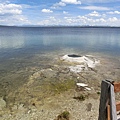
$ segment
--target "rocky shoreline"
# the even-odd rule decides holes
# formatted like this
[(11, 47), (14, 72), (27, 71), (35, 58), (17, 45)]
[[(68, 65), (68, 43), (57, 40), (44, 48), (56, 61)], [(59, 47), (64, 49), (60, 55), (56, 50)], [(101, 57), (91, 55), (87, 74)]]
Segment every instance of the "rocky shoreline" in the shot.
[(98, 117), (99, 100), (99, 96), (97, 93), (93, 93), (93, 90), (91, 95), (90, 93), (84, 91), (84, 93), (82, 92), (78, 94), (86, 95), (86, 96), (85, 100), (81, 100), (73, 99), (75, 93), (74, 93), (75, 91), (71, 89), (71, 90), (65, 92), (61, 94), (50, 97), (45, 99), (43, 105), (29, 106), (28, 108), (21, 104), (17, 106), (15, 104), (12, 108), (12, 110), (7, 113), (3, 114), (0, 118), (2, 120), (52, 120), (56, 119), (58, 115), (62, 113), (64, 110), (69, 111), (70, 115), (70, 120), (96, 120)]
[[(55, 120), (59, 114), (61, 114), (64, 110), (69, 111), (70, 115), (70, 120), (95, 120), (98, 118), (99, 106), (100, 89), (101, 81), (104, 79), (112, 79), (116, 81), (118, 81), (120, 76), (120, 71), (119, 70), (120, 66), (119, 64), (119, 60), (111, 58), (112, 59), (108, 58), (96, 57), (94, 60), (93, 57), (88, 57), (87, 59), (84, 57), (87, 62), (91, 63), (87, 65), (87, 64), (83, 62), (79, 63), (82, 67), (82, 69), (84, 64), (86, 68), (79, 72), (75, 72), (70, 70), (70, 66), (75, 66), (79, 64), (77, 63), (71, 63), (71, 61), (69, 61), (61, 60), (61, 57), (56, 58), (48, 63), (48, 62), (39, 61), (38, 56), (37, 61), (37, 65), (27, 67), (22, 71), (16, 71), (23, 74), (24, 75), (23, 73), (29, 73), (27, 76), (26, 80), (23, 85), (20, 86), (13, 91), (9, 91), (7, 95), (3, 96), (1, 96), (0, 103), (0, 119), (3, 120)], [(76, 87), (76, 83), (82, 83), (87, 84), (91, 91), (83, 89), (79, 89)], [(100, 64), (96, 64), (95, 67), (91, 67), (88, 65), (94, 64), (96, 59), (100, 60)], [(42, 63), (47, 64), (43, 67), (37, 67)], [(82, 56), (76, 56), (72, 55), (76, 58), (75, 59)]]

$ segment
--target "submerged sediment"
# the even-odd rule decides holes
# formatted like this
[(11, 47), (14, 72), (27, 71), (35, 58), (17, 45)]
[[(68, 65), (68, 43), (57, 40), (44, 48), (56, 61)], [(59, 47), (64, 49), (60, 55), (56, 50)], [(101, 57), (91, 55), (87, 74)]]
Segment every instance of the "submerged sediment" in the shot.
[[(71, 119), (77, 120), (78, 118), (82, 119), (86, 116), (85, 120), (91, 119), (92, 120), (97, 118), (98, 113), (100, 88), (101, 80), (108, 78), (112, 79), (117, 80), (120, 74), (119, 67), (117, 63), (113, 59), (105, 58), (98, 56), (84, 55), (68, 54), (60, 56), (56, 55), (52, 59), (50, 58), (48, 63), (48, 56), (44, 55), (44, 59), (40, 58), (43, 57), (38, 55), (32, 60), (34, 62), (30, 64), (23, 67), (24, 68), (7, 74), (10, 81), (10, 76), (14, 81), (13, 85), (17, 84), (15, 88), (12, 89), (12, 83), (9, 82), (4, 85), (5, 94), (3, 94), (1, 101), (6, 104), (0, 108), (2, 112), (0, 114), (1, 120), (9, 118), (10, 120), (14, 119), (18, 119), (25, 120), (35, 118), (33, 119), (38, 119), (47, 120), (54, 119), (63, 111), (67, 109), (70, 113)], [(84, 83), (90, 89), (81, 89), (77, 88), (76, 83)], [(1, 78), (3, 79), (7, 79), (7, 75)], [(18, 76), (22, 76), (20, 80)]]

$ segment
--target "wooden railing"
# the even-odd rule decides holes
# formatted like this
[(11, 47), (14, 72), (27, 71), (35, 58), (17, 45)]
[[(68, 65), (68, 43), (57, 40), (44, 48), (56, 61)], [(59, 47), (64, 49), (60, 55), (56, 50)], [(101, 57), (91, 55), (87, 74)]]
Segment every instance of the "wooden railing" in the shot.
[(101, 95), (100, 99), (99, 112), (99, 116), (98, 120), (120, 120), (120, 119), (117, 119), (117, 111), (120, 111), (120, 101), (116, 103), (115, 98), (115, 94), (116, 92), (120, 92), (120, 82), (118, 82), (118, 83), (111, 80), (103, 80), (101, 84)]

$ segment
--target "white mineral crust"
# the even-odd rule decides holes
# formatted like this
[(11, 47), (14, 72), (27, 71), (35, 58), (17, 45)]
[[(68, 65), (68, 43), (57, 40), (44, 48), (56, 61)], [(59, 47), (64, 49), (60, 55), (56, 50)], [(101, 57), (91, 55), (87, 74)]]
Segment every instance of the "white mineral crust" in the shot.
[(90, 55), (82, 56), (78, 57), (80, 56), (76, 57), (70, 57), (69, 55), (65, 55), (60, 59), (66, 61), (66, 62), (77, 63), (77, 65), (71, 66), (69, 67), (70, 71), (77, 73), (78, 73), (84, 70), (88, 70), (88, 68), (94, 68), (96, 65), (97, 63), (98, 65), (99, 61), (95, 59), (95, 58)]

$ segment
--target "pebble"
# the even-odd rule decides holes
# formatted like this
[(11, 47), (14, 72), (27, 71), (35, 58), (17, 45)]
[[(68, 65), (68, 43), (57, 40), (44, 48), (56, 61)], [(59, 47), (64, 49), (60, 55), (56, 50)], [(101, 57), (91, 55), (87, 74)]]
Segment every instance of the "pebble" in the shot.
[(1, 110), (6, 107), (6, 103), (4, 99), (3, 98), (2, 96), (0, 99), (0, 110)]

